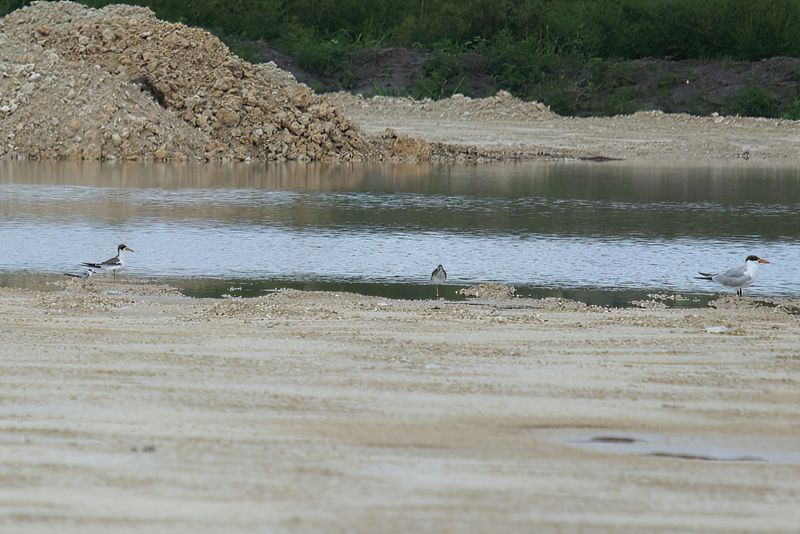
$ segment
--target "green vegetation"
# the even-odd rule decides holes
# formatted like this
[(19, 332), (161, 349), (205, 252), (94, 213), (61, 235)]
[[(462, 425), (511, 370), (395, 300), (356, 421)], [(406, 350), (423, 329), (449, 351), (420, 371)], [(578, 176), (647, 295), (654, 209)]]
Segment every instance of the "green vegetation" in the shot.
[(784, 111), (781, 115), (781, 118), (791, 120), (800, 120), (800, 99), (794, 99)]
[(759, 86), (750, 79), (746, 85), (736, 96), (732, 101), (732, 109), (735, 113), (743, 116), (764, 117), (770, 117), (775, 116), (778, 104), (777, 98), (769, 91)]
[[(263, 42), (291, 56), (300, 67), (347, 89), (353, 82), (352, 53), (363, 48), (396, 46), (417, 49), (430, 54), (423, 78), (411, 92), (416, 96), (443, 97), (455, 92), (479, 94), (481, 89), (470, 86), (470, 72), (477, 69), (492, 80), (495, 88), (504, 88), (521, 97), (541, 99), (563, 113), (583, 113), (589, 108), (595, 113), (630, 112), (638, 107), (632, 99), (634, 82), (622, 62), (639, 58), (756, 60), (778, 56), (800, 57), (800, 2), (779, 0), (305, 0), (141, 0), (124, 2), (148, 6), (162, 18), (208, 28), (222, 36), (243, 58), (258, 59), (258, 50), (248, 43)], [(733, 107), (743, 113), (780, 113), (778, 101), (754, 85), (748, 85), (737, 97)], [(19, 0), (0, 0), (0, 15), (27, 3)], [(564, 73), (582, 71), (584, 87), (571, 86)], [(121, 0), (82, 0), (83, 4), (99, 7)], [(601, 90), (604, 102), (586, 102), (587, 96)], [(480, 60), (465, 61), (466, 55)]]

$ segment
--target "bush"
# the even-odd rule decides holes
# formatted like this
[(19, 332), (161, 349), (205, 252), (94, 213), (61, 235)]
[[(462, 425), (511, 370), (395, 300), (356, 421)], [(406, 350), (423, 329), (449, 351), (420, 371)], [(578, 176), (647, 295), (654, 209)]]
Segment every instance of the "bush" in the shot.
[(460, 63), (461, 51), (443, 44), (433, 57), (427, 60), (424, 66), (425, 77), (418, 81), (415, 88), (414, 97), (440, 99), (462, 91), (462, 86), (466, 77), (464, 69)]
[(767, 90), (759, 86), (751, 80), (742, 88), (732, 100), (730, 106), (730, 111), (741, 116), (760, 117), (775, 117), (777, 110), (778, 100), (774, 94)]
[(795, 98), (783, 112), (781, 115), (781, 118), (789, 120), (800, 120), (800, 99)]

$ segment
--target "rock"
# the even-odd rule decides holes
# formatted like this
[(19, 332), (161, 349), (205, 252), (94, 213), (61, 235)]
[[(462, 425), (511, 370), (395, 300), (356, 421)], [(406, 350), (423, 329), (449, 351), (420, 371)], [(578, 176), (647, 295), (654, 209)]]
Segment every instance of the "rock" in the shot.
[(297, 108), (301, 110), (305, 110), (309, 106), (311, 102), (313, 97), (313, 93), (308, 87), (303, 85), (299, 85), (296, 89), (291, 99), (291, 103)]
[(194, 110), (202, 101), (201, 97), (194, 95), (185, 98), (183, 102), (184, 107), (188, 110)]
[(92, 143), (83, 148), (83, 160), (96, 161), (102, 159), (102, 150), (100, 146), (96, 143)]
[(231, 127), (235, 126), (240, 123), (240, 118), (238, 114), (231, 109), (225, 108), (218, 111), (216, 115), (216, 120), (223, 126), (227, 127)]

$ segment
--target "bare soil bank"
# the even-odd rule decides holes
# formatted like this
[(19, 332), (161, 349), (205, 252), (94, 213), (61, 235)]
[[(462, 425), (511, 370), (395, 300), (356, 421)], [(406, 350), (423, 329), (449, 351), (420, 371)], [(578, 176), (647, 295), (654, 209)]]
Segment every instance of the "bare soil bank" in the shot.
[[(772, 308), (726, 298), (716, 302), (717, 309), (600, 309), (568, 301), (519, 299), (460, 303), (394, 301), (346, 294), (285, 291), (251, 300), (192, 300), (157, 286), (94, 280), (87, 284), (68, 282), (58, 292), (0, 289), (0, 471), (3, 532), (32, 531), (131, 532), (145, 530), (199, 532), (308, 531), (571, 531), (792, 532), (800, 521), (800, 464), (780, 461), (780, 449), (797, 442), (800, 425), (800, 319), (789, 301)], [(624, 440), (641, 438), (656, 444), (659, 436), (692, 438), (681, 452), (708, 460), (646, 453), (624, 454)], [(623, 452), (581, 445), (593, 439), (615, 443)], [(713, 326), (727, 326), (726, 333), (709, 333)], [(718, 450), (702, 444), (721, 439)]]
[(713, 116), (698, 117), (651, 112), (608, 118), (568, 118), (557, 116), (540, 103), (525, 103), (503, 92), (486, 99), (455, 97), (437, 102), (381, 97), (365, 99), (347, 94), (317, 95), (273, 64), (253, 65), (233, 55), (216, 37), (202, 30), (157, 20), (149, 9), (114, 5), (96, 11), (71, 2), (37, 2), (0, 19), (0, 158), (119, 160), (362, 161), (475, 161), (529, 159), (612, 158), (687, 162), (737, 160), (756, 160), (797, 165), (798, 121)]
[(452, 144), (460, 147), (451, 159), (537, 159), (616, 158), (631, 161), (668, 163), (733, 162), (759, 161), (791, 166), (800, 164), (800, 122), (777, 119), (714, 116), (702, 117), (653, 111), (610, 117), (575, 118), (558, 116), (539, 103), (525, 103), (501, 91), (497, 96), (484, 99), (473, 99), (459, 95), (439, 101), (415, 101), (407, 98), (385, 97), (365, 98), (347, 93), (331, 94), (331, 101), (368, 135), (377, 135), (389, 128), (397, 133), (424, 139), (443, 152)]

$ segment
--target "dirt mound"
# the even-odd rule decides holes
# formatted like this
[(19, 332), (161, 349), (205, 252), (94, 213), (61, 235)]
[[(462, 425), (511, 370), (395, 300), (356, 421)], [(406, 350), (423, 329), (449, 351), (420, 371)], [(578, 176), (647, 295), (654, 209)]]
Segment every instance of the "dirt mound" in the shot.
[(150, 9), (118, 5), (95, 10), (70, 2), (35, 2), (28, 7), (13, 12), (0, 21), (0, 67), (2, 73), (0, 127), (10, 135), (0, 150), (7, 157), (71, 157), (89, 159), (180, 159), (187, 157), (210, 159), (329, 161), (357, 161), (378, 157), (359, 132), (329, 102), (270, 66), (255, 66), (236, 57), (216, 37), (202, 30), (157, 20)]
[(368, 109), (373, 113), (378, 113), (388, 117), (396, 116), (411, 117), (436, 117), (449, 120), (492, 120), (508, 122), (526, 122), (550, 120), (557, 117), (547, 106), (538, 102), (525, 102), (513, 96), (506, 91), (499, 91), (495, 96), (486, 98), (472, 98), (457, 94), (445, 99), (437, 100), (426, 99), (418, 101), (411, 98), (374, 96), (370, 98), (343, 92), (328, 94), (333, 103), (347, 115), (358, 115), (360, 110)]
[(27, 44), (21, 45), (0, 33), (0, 132), (0, 158), (64, 158), (93, 160), (186, 158), (203, 159), (222, 153), (223, 147), (209, 136), (187, 125), (179, 118), (162, 110), (152, 99), (124, 80), (101, 74), (91, 65), (65, 63), (56, 52)]

